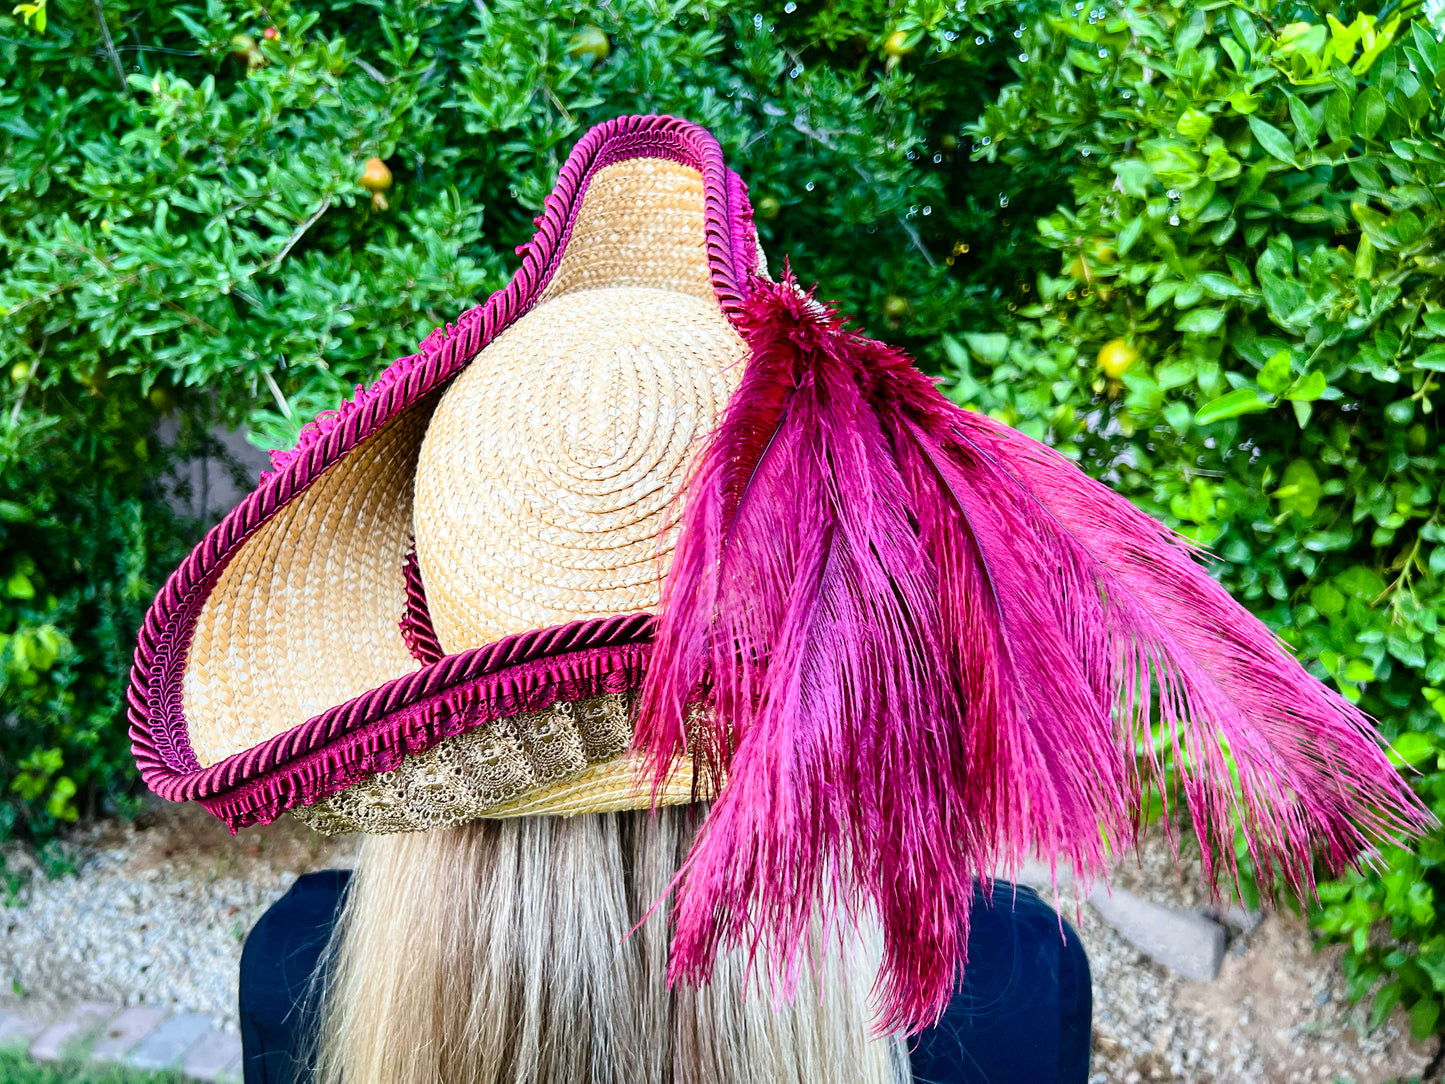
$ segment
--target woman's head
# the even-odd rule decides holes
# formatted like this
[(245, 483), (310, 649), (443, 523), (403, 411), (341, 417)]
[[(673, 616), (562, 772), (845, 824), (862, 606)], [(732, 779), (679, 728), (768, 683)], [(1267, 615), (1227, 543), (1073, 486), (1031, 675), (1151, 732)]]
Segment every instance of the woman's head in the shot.
[(576, 1084), (697, 1084), (726, 1081), (741, 1084), (887, 1084), (908, 1079), (907, 1058), (896, 1040), (872, 1036), (870, 996), (879, 966), (876, 940), (867, 929), (845, 939), (814, 934), (812, 960), (789, 1003), (777, 1005), (738, 952), (721, 956), (709, 985), (668, 989), (666, 978), (669, 931), (666, 905), (641, 921), (670, 884), (705, 812), (700, 806), (660, 811), (477, 821), (451, 829), (367, 837), (334, 943), (319, 1054), (321, 1084)]

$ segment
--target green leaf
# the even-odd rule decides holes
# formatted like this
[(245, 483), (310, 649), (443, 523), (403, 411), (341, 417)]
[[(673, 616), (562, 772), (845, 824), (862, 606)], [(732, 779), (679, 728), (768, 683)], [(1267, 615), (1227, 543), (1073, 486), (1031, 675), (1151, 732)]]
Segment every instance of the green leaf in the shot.
[(47, 812), (58, 820), (67, 821), (74, 821), (78, 819), (78, 811), (71, 802), (77, 791), (74, 781), (69, 776), (60, 776), (55, 781), (46, 803)]
[(1288, 106), (1291, 119), (1297, 129), (1303, 137), (1304, 146), (1311, 146), (1317, 142), (1323, 118), (1316, 119), (1309, 106), (1296, 96), (1291, 94), (1288, 98)]
[(1261, 271), (1259, 275), (1262, 290), (1270, 318), (1283, 327), (1289, 328), (1296, 323), (1297, 315), (1308, 304), (1308, 297), (1302, 284), (1293, 278)]
[(1383, 985), (1376, 993), (1369, 1016), (1367, 1027), (1370, 1032), (1377, 1030), (1400, 1001), (1402, 990), (1402, 982), (1397, 979)]
[(1195, 423), (1202, 426), (1249, 413), (1267, 411), (1271, 405), (1262, 399), (1256, 388), (1248, 387), (1238, 389), (1210, 401), (1200, 408), (1195, 417)]
[(1210, 151), (1206, 163), (1205, 174), (1206, 178), (1217, 182), (1229, 180), (1239, 175), (1243, 168), (1238, 158), (1231, 154), (1221, 145)]
[(1146, 312), (1151, 312), (1161, 304), (1174, 296), (1181, 284), (1178, 279), (1167, 279), (1153, 285), (1147, 293), (1145, 302)]
[(1387, 649), (1391, 655), (1407, 666), (1417, 669), (1423, 668), (1426, 661), (1423, 647), (1401, 635), (1392, 635), (1386, 638)]
[(1183, 54), (1193, 51), (1203, 37), (1206, 29), (1206, 15), (1203, 10), (1195, 9), (1188, 18), (1182, 22), (1175, 36), (1174, 48), (1176, 53)]
[(1164, 363), (1156, 368), (1154, 375), (1160, 387), (1167, 390), (1189, 384), (1196, 378), (1198, 371), (1198, 363), (1193, 357), (1188, 357)]
[(1216, 331), (1223, 323), (1225, 314), (1222, 309), (1206, 307), (1193, 309), (1187, 313), (1176, 322), (1175, 327), (1178, 331), (1202, 334), (1210, 334)]
[(1226, 16), (1235, 38), (1249, 53), (1253, 53), (1258, 42), (1258, 32), (1252, 19), (1248, 13), (1239, 7), (1230, 6), (1226, 10)]
[(1352, 124), (1355, 134), (1366, 139), (1373, 138), (1382, 126), (1387, 114), (1387, 105), (1385, 97), (1377, 87), (1369, 86), (1361, 93), (1356, 101), (1352, 116)]
[(1353, 541), (1353, 534), (1350, 530), (1315, 531), (1306, 536), (1303, 543), (1305, 549), (1317, 553), (1326, 553), (1346, 549)]
[(1007, 356), (1010, 341), (1007, 335), (999, 333), (988, 333), (966, 332), (963, 337), (969, 348), (977, 358), (986, 364), (993, 366), (1001, 364)]
[(1261, 370), (1257, 379), (1258, 386), (1267, 393), (1278, 395), (1288, 388), (1293, 380), (1290, 351), (1282, 349), (1273, 355)]
[(1353, 133), (1352, 124), (1352, 97), (1342, 89), (1337, 89), (1326, 100), (1324, 114), (1324, 125), (1326, 132), (1333, 141), (1347, 138)]
[(1372, 604), (1384, 593), (1386, 585), (1381, 577), (1371, 569), (1361, 565), (1355, 565), (1338, 574), (1334, 579), (1335, 585), (1349, 597)]
[(1141, 215), (1137, 215), (1119, 232), (1117, 247), (1117, 255), (1121, 257), (1127, 255), (1142, 233), (1145, 218)]
[(1150, 187), (1154, 180), (1154, 175), (1148, 164), (1139, 159), (1125, 159), (1111, 163), (1110, 167), (1117, 176), (1126, 194), (1139, 198), (1147, 197)]
[(1218, 299), (1232, 298), (1246, 296), (1246, 291), (1231, 279), (1221, 274), (1214, 272), (1206, 272), (1198, 275), (1197, 280), (1209, 296)]
[(1193, 412), (1187, 403), (1176, 401), (1168, 404), (1163, 411), (1164, 418), (1174, 430), (1181, 434), (1188, 430), (1193, 418)]
[(1346, 681), (1365, 683), (1375, 680), (1375, 672), (1373, 667), (1362, 659), (1350, 659), (1345, 665), (1342, 676)]
[(1418, 1039), (1423, 1041), (1433, 1035), (1440, 1015), (1440, 1003), (1432, 998), (1423, 998), (1411, 1008), (1410, 1014), (1412, 1034)]
[(1253, 114), (1259, 107), (1263, 100), (1262, 96), (1250, 93), (1242, 87), (1232, 92), (1226, 99), (1235, 112), (1244, 115)]
[(32, 582), (26, 574), (17, 571), (8, 578), (5, 585), (6, 594), (12, 599), (23, 600), (33, 599), (36, 593)]
[(1212, 129), (1213, 119), (1209, 114), (1190, 106), (1182, 114), (1176, 125), (1176, 129), (1187, 138), (1196, 142), (1202, 142)]
[(1318, 371), (1314, 371), (1300, 377), (1282, 396), (1286, 400), (1306, 402), (1313, 402), (1318, 400), (1328, 391), (1328, 384), (1327, 379), (1323, 373)]
[(1282, 131), (1255, 115), (1250, 115), (1248, 119), (1248, 123), (1258, 142), (1269, 154), (1291, 165), (1296, 165), (1296, 160), (1290, 140)]
[(1375, 262), (1375, 249), (1367, 234), (1362, 234), (1357, 245), (1353, 269), (1354, 279), (1368, 281), (1373, 277)]
[[(1307, 518), (1313, 515), (1319, 505), (1322, 489), (1317, 473), (1307, 460), (1295, 460), (1288, 465), (1281, 478), (1281, 484), (1274, 494), (1281, 506), (1282, 511), (1294, 513)], [(1339, 605), (1343, 605), (1343, 595)], [(1334, 588), (1328, 588), (1338, 594)]]
[(1221, 47), (1229, 57), (1237, 72), (1243, 73), (1248, 65), (1248, 57), (1244, 49), (1233, 38), (1223, 37), (1218, 40)]
[(1431, 346), (1413, 359), (1413, 363), (1417, 368), (1445, 373), (1445, 345), (1437, 344)]
[(1432, 736), (1418, 731), (1406, 731), (1391, 741), (1386, 751), (1391, 762), (1398, 767), (1405, 765), (1416, 765), (1437, 752), (1436, 742)]
[(1309, 599), (1311, 604), (1324, 615), (1330, 617), (1336, 616), (1343, 612), (1345, 605), (1345, 597), (1338, 589), (1328, 584), (1322, 584), (1310, 590)]

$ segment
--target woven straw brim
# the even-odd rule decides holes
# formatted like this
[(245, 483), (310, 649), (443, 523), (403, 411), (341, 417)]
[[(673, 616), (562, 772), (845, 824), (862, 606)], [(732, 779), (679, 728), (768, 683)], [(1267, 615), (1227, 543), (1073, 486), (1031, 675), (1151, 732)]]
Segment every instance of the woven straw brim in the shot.
[[(690, 464), (739, 379), (745, 346), (717, 305), (704, 243), (702, 182), (697, 171), (666, 160), (632, 159), (599, 169), (586, 191), (562, 260), (537, 304), (487, 346), (445, 390), (407, 408), (323, 474), (247, 539), (225, 567), (200, 612), (182, 680), (190, 743), (202, 767), (253, 747), (336, 705), (419, 668), (398, 627), (407, 607), (405, 563), (414, 540), (430, 618), (447, 655), (522, 632), (582, 619), (654, 610), (671, 551), (675, 518)], [(495, 815), (641, 807), (652, 801), (623, 758), (613, 757), (478, 814)], [(662, 799), (686, 800), (682, 787)]]

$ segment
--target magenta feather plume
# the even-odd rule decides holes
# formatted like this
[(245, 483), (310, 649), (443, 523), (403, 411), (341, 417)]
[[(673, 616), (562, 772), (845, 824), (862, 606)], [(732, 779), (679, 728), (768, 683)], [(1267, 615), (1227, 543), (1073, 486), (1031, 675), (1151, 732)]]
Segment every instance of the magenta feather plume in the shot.
[(762, 960), (779, 993), (792, 989), (816, 915), (851, 921), (871, 911), (883, 931), (878, 1027), (913, 1032), (938, 1019), (964, 964), (971, 885), (1036, 853), (1085, 877), (1105, 871), (1106, 846), (1135, 838), (1144, 786), (1134, 749), (1158, 720), (1181, 755), (1183, 793), (1206, 853), (1227, 853), (1236, 822), (1243, 824), (1258, 871), (1304, 893), (1312, 886), (1311, 848), (1333, 869), (1355, 860), (1367, 845), (1421, 829), (1429, 816), (1385, 759), (1366, 716), (1309, 674), (1206, 573), (1180, 538), (1054, 452), (981, 415), (952, 406), (901, 352), (856, 335), (787, 276), (781, 284), (757, 282), (740, 321), (751, 355), (740, 386), (695, 468), (663, 597), (654, 649), (639, 709), (636, 744), (660, 781), (678, 755), (689, 751), (723, 787), (679, 878), (671, 977), (705, 980), (718, 948), (741, 943)]

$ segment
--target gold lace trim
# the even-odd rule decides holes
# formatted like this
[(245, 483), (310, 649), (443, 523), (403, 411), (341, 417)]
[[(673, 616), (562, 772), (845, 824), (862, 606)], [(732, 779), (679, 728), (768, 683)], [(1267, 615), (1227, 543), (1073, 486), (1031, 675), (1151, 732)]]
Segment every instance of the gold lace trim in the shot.
[(608, 694), (558, 703), (541, 712), (506, 717), (446, 739), (421, 754), (406, 757), (396, 769), (371, 776), (319, 802), (291, 810), (297, 818), (322, 834), (356, 831), (386, 833), (447, 827), (485, 816), (511, 801), (582, 775), (589, 767), (618, 759), (632, 742), (634, 694)]

